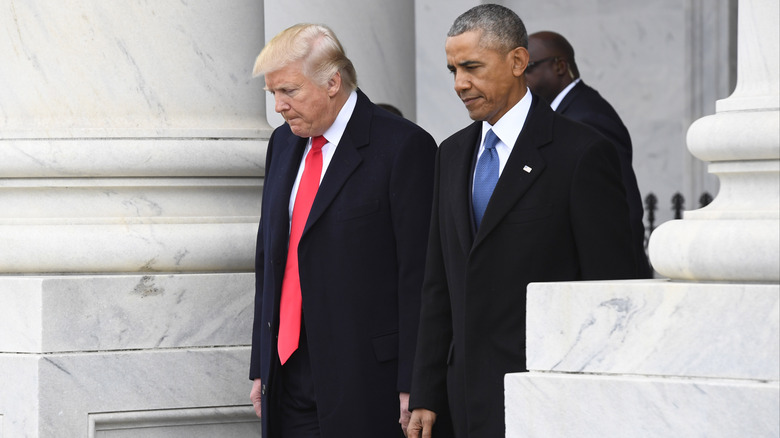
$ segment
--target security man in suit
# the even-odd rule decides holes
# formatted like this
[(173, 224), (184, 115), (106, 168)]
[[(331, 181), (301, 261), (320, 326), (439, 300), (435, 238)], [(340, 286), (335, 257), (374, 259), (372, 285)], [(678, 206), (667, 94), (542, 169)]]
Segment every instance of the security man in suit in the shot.
[(474, 7), (457, 18), (448, 33), (445, 45), (448, 68), (453, 74), (455, 90), (475, 122), (442, 142), (437, 155), (432, 218), (422, 297), (421, 316), (410, 403), (413, 410), (408, 436), (446, 438), (439, 430), (439, 413), (449, 410), (457, 438), (503, 437), (505, 432), (503, 385), (504, 374), (526, 370), (525, 342), (526, 286), (531, 282), (635, 278), (637, 274), (630, 237), (628, 210), (616, 148), (596, 131), (552, 112), (548, 104), (526, 88), (525, 72), (529, 61), (526, 30), (518, 15), (501, 5), (487, 4)]
[(255, 312), (250, 370), (253, 385), (250, 396), (258, 416), (262, 418), (264, 438), (363, 437), (400, 438), (409, 419), (408, 398), (419, 316), (420, 296), (431, 205), (433, 173), (436, 144), (431, 136), (413, 123), (376, 106), (357, 87), (356, 71), (330, 28), (305, 23), (284, 30), (265, 46), (255, 62), (254, 74), (265, 76), (265, 87), (275, 100), (275, 110), (283, 115), (286, 123), (274, 130), (267, 148), (261, 218), (257, 239)]
[(643, 222), (644, 211), (640, 193), (632, 164), (632, 143), (628, 130), (611, 104), (594, 89), (584, 83), (581, 79), (571, 44), (560, 34), (548, 31), (542, 31), (529, 35), (528, 48), (530, 59), (526, 72), (526, 77), (530, 90), (545, 99), (555, 111), (569, 118), (593, 127), (606, 137), (616, 146), (620, 160), (623, 181), (627, 194), (632, 231), (632, 240), (641, 278), (652, 278), (652, 272), (645, 250), (645, 230)]

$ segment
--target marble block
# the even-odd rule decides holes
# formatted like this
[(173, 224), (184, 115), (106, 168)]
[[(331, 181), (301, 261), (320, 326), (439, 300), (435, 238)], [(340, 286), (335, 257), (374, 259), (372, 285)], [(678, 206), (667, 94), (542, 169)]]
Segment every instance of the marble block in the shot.
[(527, 365), (529, 370), (627, 375), (682, 376), (780, 381), (780, 287), (776, 284), (744, 284), (692, 283), (663, 280), (639, 280), (548, 283), (535, 283), (528, 286), (527, 317)]
[(218, 274), (66, 276), (0, 276), (0, 346), (0, 352), (19, 353), (41, 353), (83, 351), (108, 351), (250, 345), (254, 310), (254, 273)]
[(39, 438), (81, 437), (100, 438), (135, 437), (259, 437), (260, 426), (248, 399), (251, 384), (248, 373), (254, 303), (254, 273), (205, 273), (201, 274), (116, 275), (0, 276), (0, 375), (0, 436)]
[(251, 383), (248, 379), (249, 347), (213, 347), (130, 351), (39, 354), (20, 354), (0, 353), (0, 412), (4, 436), (38, 438), (87, 437), (189, 437), (202, 438), (219, 436), (242, 437), (256, 437), (260, 435), (260, 424), (248, 400)]
[(696, 438), (777, 437), (780, 432), (780, 387), (777, 382), (715, 379), (581, 375), (531, 372), (510, 374), (505, 377), (506, 399), (506, 438), (643, 438), (676, 437)]

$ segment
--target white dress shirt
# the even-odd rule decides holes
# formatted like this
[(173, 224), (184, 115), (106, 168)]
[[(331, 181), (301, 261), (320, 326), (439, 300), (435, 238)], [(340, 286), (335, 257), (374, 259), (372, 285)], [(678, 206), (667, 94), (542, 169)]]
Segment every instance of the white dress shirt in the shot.
[[(517, 103), (492, 126), (487, 121), (483, 121), (481, 138), (477, 161), (484, 151), (484, 137), (491, 128), (499, 140), (495, 148), (499, 158), (499, 178), (503, 170), (527, 118), (530, 108), (532, 100), (530, 90), (527, 88), (525, 96)], [(472, 192), (473, 190), (473, 179), (472, 181)]]
[[(322, 148), (322, 156), (323, 160), (322, 171), (320, 178), (321, 182), (332, 159), (339, 142), (345, 131), (348, 122), (351, 117), (357, 102), (357, 93), (353, 90), (337, 116), (333, 124), (327, 129), (323, 135), (328, 142)], [(289, 218), (291, 218), (298, 189), (305, 166), (305, 160), (311, 148), (313, 139), (309, 138), (300, 164), (298, 173), (290, 195), (289, 208)]]

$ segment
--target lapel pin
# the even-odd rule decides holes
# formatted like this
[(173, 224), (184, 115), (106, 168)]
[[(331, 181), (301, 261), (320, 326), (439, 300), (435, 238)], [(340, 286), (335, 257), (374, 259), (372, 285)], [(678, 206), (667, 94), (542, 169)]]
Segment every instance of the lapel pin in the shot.
[(532, 168), (526, 165), (523, 168), (524, 171), (528, 173), (531, 173), (532, 169)]

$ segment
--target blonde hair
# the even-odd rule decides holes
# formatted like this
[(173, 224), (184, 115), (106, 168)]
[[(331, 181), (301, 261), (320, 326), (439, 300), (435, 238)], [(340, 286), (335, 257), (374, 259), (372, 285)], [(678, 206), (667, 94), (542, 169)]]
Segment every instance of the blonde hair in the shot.
[(303, 74), (319, 85), (324, 86), (338, 71), (341, 75), (342, 83), (346, 89), (351, 91), (357, 88), (357, 76), (353, 64), (346, 56), (342, 46), (331, 29), (324, 25), (301, 23), (290, 27), (276, 35), (263, 49), (256, 59), (253, 70), (254, 77), (278, 70), (294, 62), (302, 61)]

